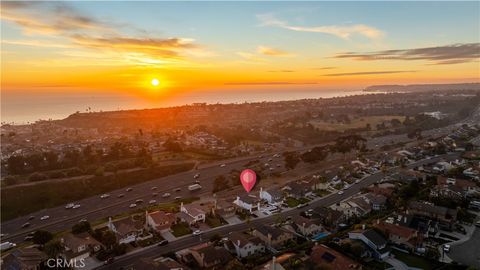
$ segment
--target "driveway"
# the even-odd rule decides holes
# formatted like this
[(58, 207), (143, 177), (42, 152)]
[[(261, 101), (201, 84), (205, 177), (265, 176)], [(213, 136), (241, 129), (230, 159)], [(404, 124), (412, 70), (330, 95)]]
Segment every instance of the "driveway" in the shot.
[(480, 241), (480, 229), (477, 226), (470, 239), (460, 244), (451, 246), (451, 250), (447, 256), (453, 260), (464, 265), (473, 266), (480, 269), (480, 245), (478, 244)]
[(176, 240), (176, 238), (172, 233), (168, 231), (165, 231), (161, 233), (161, 235), (162, 237), (170, 242)]
[(225, 222), (226, 220), (228, 224), (232, 225), (242, 223), (243, 221), (239, 219), (236, 215), (233, 216), (225, 218), (224, 216)]

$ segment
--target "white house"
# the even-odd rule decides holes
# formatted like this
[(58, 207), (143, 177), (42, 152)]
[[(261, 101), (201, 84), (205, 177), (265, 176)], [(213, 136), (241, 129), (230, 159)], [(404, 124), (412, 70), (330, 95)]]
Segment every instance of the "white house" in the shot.
[(115, 233), (117, 240), (119, 244), (125, 243), (126, 244), (136, 241), (138, 235), (140, 235), (143, 233), (144, 225), (142, 221), (135, 221), (130, 217), (119, 220), (113, 222), (110, 217), (107, 226), (111, 231)]
[(250, 213), (258, 209), (260, 209), (260, 204), (259, 199), (252, 195), (253, 196), (251, 196), (247, 194), (241, 196), (237, 196), (236, 200), (233, 203), (239, 207), (243, 209), (248, 210)]
[(242, 258), (261, 253), (265, 253), (265, 246), (263, 242), (258, 237), (246, 235), (245, 233), (238, 232), (234, 232), (228, 237), (235, 249), (238, 258)]
[(188, 223), (205, 222), (206, 214), (206, 213), (200, 206), (193, 204), (184, 205), (182, 201), (180, 208), (180, 212), (186, 214), (186, 216), (190, 217), (189, 221), (191, 221)]
[(271, 205), (279, 206), (280, 205), (283, 203), (283, 193), (281, 192), (276, 189), (263, 190), (263, 188), (260, 188), (260, 192), (259, 195), (260, 199), (262, 199), (266, 201)]
[(362, 231), (352, 231), (348, 233), (350, 239), (354, 239), (362, 241), (374, 251), (376, 257), (380, 259), (384, 259), (390, 254), (390, 250), (387, 246), (387, 240), (382, 236), (372, 229)]

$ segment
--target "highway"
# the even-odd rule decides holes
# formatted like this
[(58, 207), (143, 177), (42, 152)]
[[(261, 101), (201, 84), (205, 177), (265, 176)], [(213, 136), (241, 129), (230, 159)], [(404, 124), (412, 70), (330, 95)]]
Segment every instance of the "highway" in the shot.
[[(236, 231), (242, 231), (250, 228), (254, 228), (260, 225), (273, 223), (277, 219), (279, 215), (284, 218), (291, 216), (297, 215), (306, 209), (317, 207), (326, 207), (346, 199), (356, 194), (360, 193), (361, 189), (381, 180), (386, 175), (379, 171), (378, 173), (368, 176), (358, 183), (353, 185), (341, 195), (335, 193), (311, 202), (308, 207), (300, 209), (294, 208), (280, 213), (276, 215), (260, 218), (251, 219), (250, 223), (243, 223), (232, 225), (227, 225), (215, 228), (205, 232), (200, 236), (185, 236), (169, 243), (164, 246), (158, 246), (154, 245), (135, 252), (118, 257), (112, 264), (99, 266), (97, 269), (115, 269), (124, 268), (131, 265), (141, 258), (155, 258), (169, 252), (174, 252), (200, 243), (208, 240), (212, 236), (216, 234), (227, 235), (231, 232)], [(408, 169), (418, 166), (443, 160), (453, 160), (459, 157), (458, 153), (454, 153), (418, 161), (408, 165)], [(394, 168), (389, 171), (394, 172), (400, 168)]]
[[(155, 199), (157, 204), (159, 203), (173, 201), (175, 197), (179, 196), (183, 198), (194, 197), (199, 197), (206, 194), (211, 195), (214, 179), (219, 175), (225, 175), (234, 169), (244, 169), (243, 165), (249, 161), (259, 159), (262, 163), (283, 164), (283, 157), (275, 158), (271, 157), (276, 153), (264, 154), (262, 159), (257, 156), (245, 157), (206, 166), (198, 169), (164, 177), (131, 186), (132, 191), (126, 191), (127, 187), (109, 192), (110, 198), (101, 199), (100, 195), (73, 202), (82, 206), (76, 209), (65, 209), (65, 205), (38, 211), (30, 215), (17, 218), (8, 221), (1, 224), (1, 228), (2, 234), (5, 234), (1, 241), (8, 241), (16, 243), (22, 242), (25, 236), (30, 233), (40, 229), (55, 232), (63, 231), (69, 229), (81, 220), (95, 221), (100, 219), (135, 210), (128, 207), (138, 199), (144, 199), (144, 204), (137, 207), (145, 206), (150, 200)], [(195, 180), (199, 180), (203, 188), (199, 191), (194, 192), (190, 192), (187, 187), (195, 182)], [(283, 171), (283, 167), (271, 166), (275, 169), (271, 173)], [(46, 215), (50, 216), (49, 219), (41, 221), (39, 218)], [(162, 194), (169, 192), (171, 196), (163, 199)], [(28, 221), (31, 225), (26, 228), (20, 228)], [(199, 172), (200, 177), (196, 179), (193, 176)], [(124, 197), (116, 197), (120, 194), (124, 194)], [(179, 192), (174, 190), (178, 188), (182, 189)], [(34, 216), (33, 220), (29, 220), (30, 216)], [(159, 194), (156, 196), (152, 195), (154, 192)], [(226, 164), (222, 168), (220, 164)], [(272, 163), (268, 159), (273, 159)], [(154, 191), (151, 189), (157, 187)]]
[[(173, 201), (175, 197), (179, 196), (183, 198), (210, 195), (213, 185), (213, 181), (216, 176), (228, 174), (233, 169), (243, 170), (243, 165), (249, 161), (259, 159), (261, 164), (268, 163), (272, 164), (275, 172), (284, 172), (283, 163), (283, 158), (273, 158), (273, 154), (280, 154), (286, 151), (302, 151), (319, 145), (314, 145), (297, 148), (287, 149), (266, 154), (260, 159), (257, 155), (253, 156), (236, 158), (231, 160), (220, 161), (216, 164), (209, 164), (195, 170), (168, 176), (131, 186), (132, 191), (127, 192), (125, 188), (112, 191), (109, 198), (101, 199), (99, 195), (72, 202), (82, 206), (76, 209), (65, 209), (64, 205), (52, 208), (43, 209), (32, 214), (7, 221), (1, 224), (2, 242), (8, 241), (16, 243), (22, 242), (27, 234), (40, 229), (56, 232), (65, 231), (83, 219), (93, 222), (107, 217), (135, 210), (128, 207), (138, 199), (144, 199), (144, 205), (153, 198), (158, 203)], [(464, 123), (475, 123), (480, 117), (480, 107), (471, 116), (461, 123), (425, 132), (425, 135), (439, 136), (448, 134)], [(377, 147), (388, 144), (393, 140), (399, 140), (399, 136), (407, 135), (390, 135), (369, 140), (368, 144)], [(203, 187), (201, 191), (191, 193), (186, 188), (198, 179)], [(162, 193), (170, 193), (171, 197), (163, 198)], [(200, 172), (200, 177), (196, 180), (193, 176)], [(43, 216), (50, 216), (47, 220), (39, 220)], [(29, 227), (21, 228), (27, 222), (31, 223)], [(159, 194), (156, 197), (152, 196), (153, 191)], [(173, 191), (178, 188), (182, 188), (180, 192)], [(117, 197), (120, 193), (125, 195), (121, 198)], [(34, 216), (33, 220), (29, 220), (30, 216)], [(226, 167), (219, 167), (224, 163)], [(280, 168), (276, 164), (282, 164)], [(151, 189), (157, 187), (156, 191)], [(273, 159), (272, 163), (268, 159)]]

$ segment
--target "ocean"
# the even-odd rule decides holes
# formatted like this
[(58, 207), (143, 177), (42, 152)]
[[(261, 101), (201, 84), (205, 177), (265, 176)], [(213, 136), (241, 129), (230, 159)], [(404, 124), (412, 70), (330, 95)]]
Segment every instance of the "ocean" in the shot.
[(239, 90), (191, 91), (160, 99), (154, 100), (139, 96), (119, 93), (99, 93), (87, 92), (83, 93), (73, 92), (36, 92), (14, 91), (1, 91), (1, 123), (25, 124), (34, 122), (38, 120), (62, 119), (77, 111), (84, 112), (88, 109), (92, 111), (106, 111), (168, 107), (197, 103), (206, 103), (210, 104), (221, 103), (235, 103), (292, 100), (311, 98), (326, 98), (366, 94), (360, 90), (289, 90), (285, 89), (273, 90)]

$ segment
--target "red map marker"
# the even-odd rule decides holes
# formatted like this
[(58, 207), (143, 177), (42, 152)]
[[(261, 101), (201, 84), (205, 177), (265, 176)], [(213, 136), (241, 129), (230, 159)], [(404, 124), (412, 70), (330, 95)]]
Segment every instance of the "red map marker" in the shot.
[(240, 175), (240, 180), (244, 188), (249, 193), (254, 186), (256, 182), (256, 174), (253, 170), (249, 169), (246, 169), (242, 171)]

